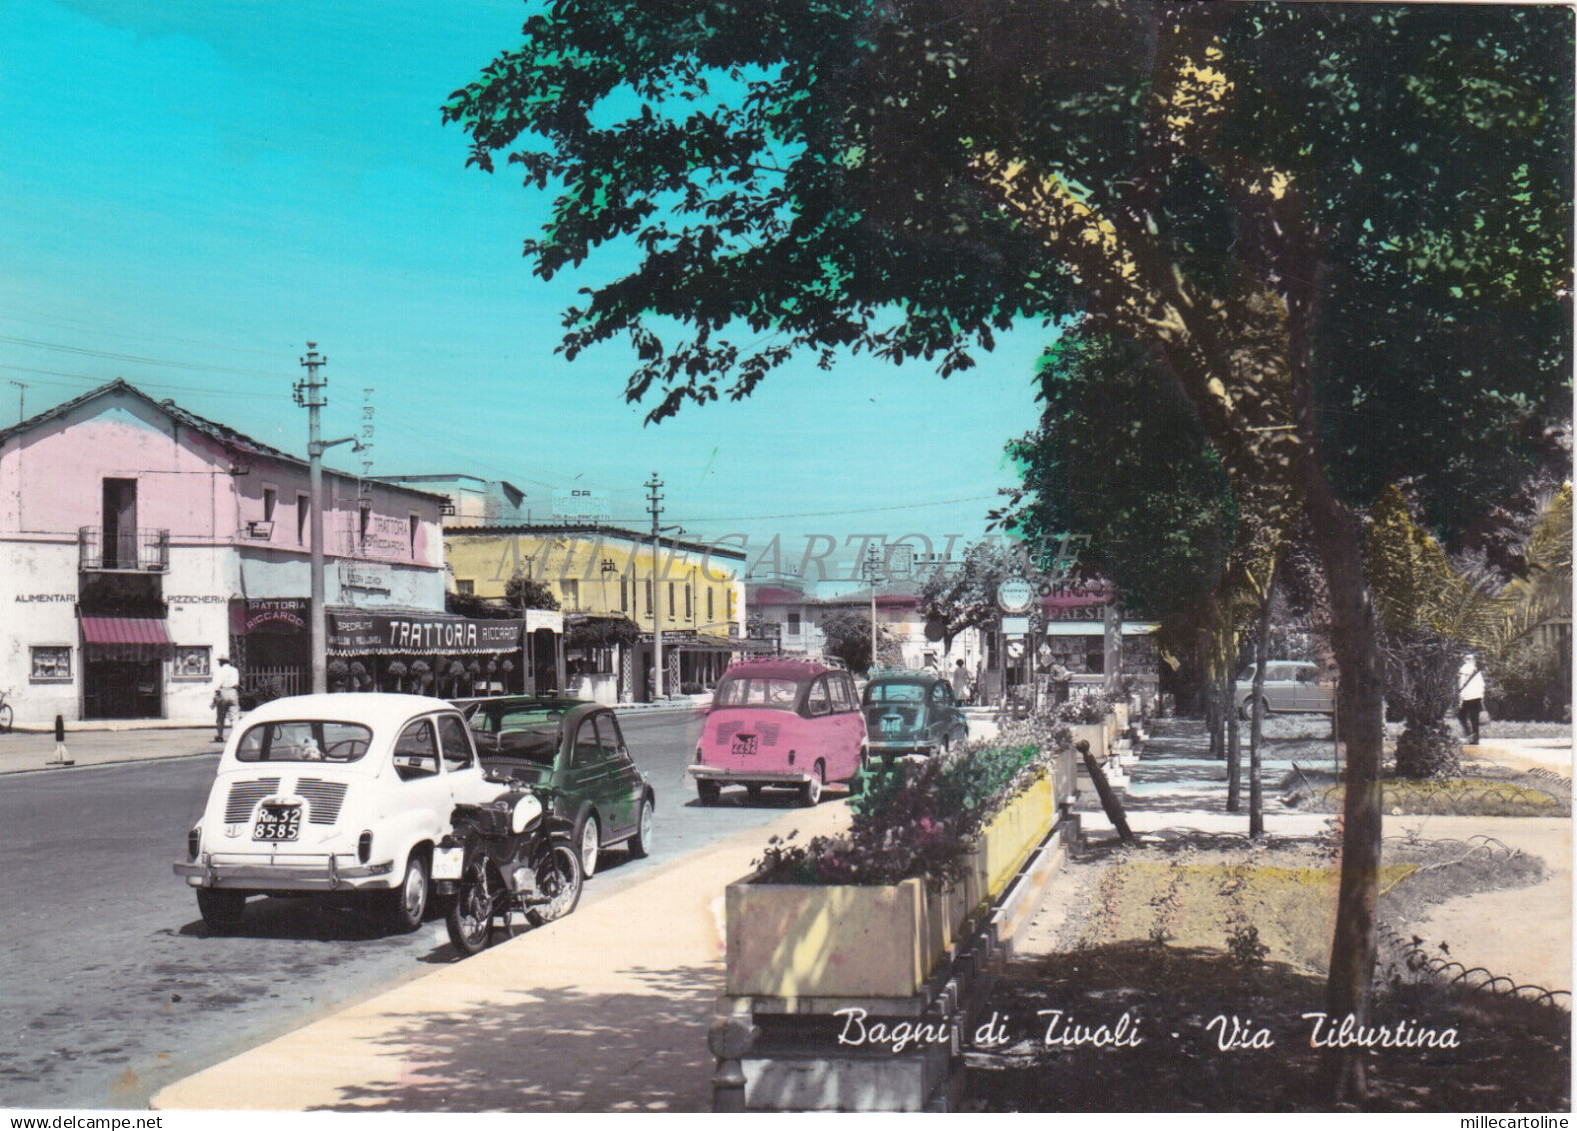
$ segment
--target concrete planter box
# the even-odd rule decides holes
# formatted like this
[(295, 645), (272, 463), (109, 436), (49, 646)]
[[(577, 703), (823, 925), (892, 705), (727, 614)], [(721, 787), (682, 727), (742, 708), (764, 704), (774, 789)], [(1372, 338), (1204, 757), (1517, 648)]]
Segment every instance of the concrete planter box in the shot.
[(961, 927), (978, 906), (999, 894), (1054, 823), (1056, 806), (1051, 780), (1042, 778), (995, 816), (980, 833), (969, 873), (956, 889), (931, 893), (919, 877), (886, 886), (766, 884), (738, 880), (725, 890), (727, 994), (737, 997), (810, 998), (902, 998), (917, 993), (938, 962), (959, 940)]
[(1071, 727), (1073, 741), (1075, 745), (1081, 740), (1088, 742), (1091, 754), (1101, 763), (1104, 759), (1108, 751), (1107, 729), (1104, 723), (1075, 725)]

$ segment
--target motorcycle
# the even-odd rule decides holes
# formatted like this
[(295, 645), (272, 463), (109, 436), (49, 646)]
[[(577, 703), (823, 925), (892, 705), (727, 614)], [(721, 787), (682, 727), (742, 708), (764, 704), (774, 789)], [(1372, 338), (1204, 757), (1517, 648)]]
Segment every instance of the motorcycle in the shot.
[(534, 927), (569, 915), (578, 904), (584, 881), (580, 858), (571, 846), (571, 823), (544, 809), (543, 799), (531, 790), (511, 790), (488, 804), (456, 804), (451, 817), (452, 832), (443, 838), (433, 855), (433, 876), (436, 894), (452, 897), (445, 919), (450, 941), (466, 957), (480, 952), (489, 944), (496, 919), (503, 918), (506, 934), (511, 928), (513, 913), (520, 910)]

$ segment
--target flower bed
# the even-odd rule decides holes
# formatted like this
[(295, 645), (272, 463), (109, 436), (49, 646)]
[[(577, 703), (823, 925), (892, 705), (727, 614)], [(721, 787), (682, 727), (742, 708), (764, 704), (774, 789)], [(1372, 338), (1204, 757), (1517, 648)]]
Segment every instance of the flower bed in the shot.
[(1043, 717), (1006, 727), (998, 745), (975, 745), (916, 764), (902, 761), (862, 776), (849, 833), (799, 844), (773, 837), (751, 878), (729, 886), (727, 897), (728, 993), (738, 996), (815, 997), (899, 997), (915, 993), (943, 954), (953, 947), (970, 915), (1001, 891), (1055, 822), (1057, 797), (1047, 769), (1056, 752), (1069, 746), (1067, 728)]
[(727, 993), (737, 996), (861, 998), (904, 997), (917, 992), (938, 961), (959, 940), (964, 924), (982, 903), (998, 895), (1054, 824), (1055, 804), (1050, 780), (1042, 775), (1003, 806), (977, 834), (946, 888), (932, 887), (919, 875), (884, 884), (846, 883), (772, 883), (754, 879), (731, 884), (726, 891)]

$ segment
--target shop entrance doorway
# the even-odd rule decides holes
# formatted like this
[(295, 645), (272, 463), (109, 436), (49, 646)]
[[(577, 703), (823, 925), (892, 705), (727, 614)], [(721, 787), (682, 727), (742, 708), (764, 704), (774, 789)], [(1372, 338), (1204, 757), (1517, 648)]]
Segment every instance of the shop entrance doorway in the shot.
[(83, 718), (88, 719), (162, 718), (162, 663), (158, 661), (89, 660), (85, 665)]

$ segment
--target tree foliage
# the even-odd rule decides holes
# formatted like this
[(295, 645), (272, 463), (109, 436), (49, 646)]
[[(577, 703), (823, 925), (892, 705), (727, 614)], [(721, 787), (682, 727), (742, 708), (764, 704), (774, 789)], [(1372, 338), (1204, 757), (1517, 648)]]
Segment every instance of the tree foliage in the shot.
[(1008, 446), (1021, 465), (1022, 487), (1016, 490), (1003, 520), (1032, 539), (1059, 531), (1076, 531), (1089, 537), (1080, 562), (1087, 573), (1112, 580), (1121, 588), (1128, 614), (1175, 624), (1189, 620), (1217, 583), (1234, 539), (1236, 506), (1219, 464), (1187, 402), (1169, 375), (1138, 345), (1074, 329), (1043, 354), (1038, 372), (1043, 408), (1039, 427)]
[[(1005, 579), (1022, 578), (1036, 584), (1072, 565), (1069, 559), (1055, 556), (1069, 549), (1060, 538), (1050, 537), (1035, 542), (988, 539), (972, 544), (966, 550), (961, 562), (928, 568), (922, 572), (918, 592), (921, 614), (942, 621), (944, 652), (950, 650), (954, 639), (969, 628), (995, 628), (1001, 613), (997, 600), (997, 588)], [(1032, 630), (1037, 630), (1042, 616), (1037, 605), (1031, 608)], [(1042, 546), (1048, 548), (1049, 560), (1039, 552)]]
[(515, 608), (535, 609), (552, 611), (561, 609), (559, 601), (548, 583), (529, 578), (521, 574), (515, 574), (507, 580), (505, 587), (506, 600)]
[[(839, 660), (851, 671), (868, 672), (873, 666), (871, 650), (871, 620), (868, 614), (846, 609), (830, 611), (820, 618), (819, 625), (824, 637), (823, 647), (827, 654)], [(887, 626), (877, 625), (878, 666), (893, 666), (899, 662), (901, 656), (895, 639)]]

